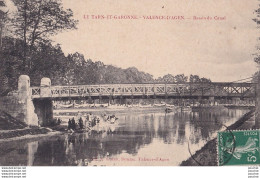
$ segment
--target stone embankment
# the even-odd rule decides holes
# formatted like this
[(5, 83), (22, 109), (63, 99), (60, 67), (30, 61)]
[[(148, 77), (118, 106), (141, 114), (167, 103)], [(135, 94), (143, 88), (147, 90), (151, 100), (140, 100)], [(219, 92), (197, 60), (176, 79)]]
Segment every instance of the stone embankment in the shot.
[(24, 122), (20, 122), (22, 121), (16, 119), (7, 113), (3, 111), (0, 111), (0, 142), (10, 141), (14, 140), (31, 138), (35, 137), (46, 136), (56, 134), (60, 132), (55, 131), (50, 130), (52, 129), (47, 128), (43, 128), (35, 126), (27, 126)]

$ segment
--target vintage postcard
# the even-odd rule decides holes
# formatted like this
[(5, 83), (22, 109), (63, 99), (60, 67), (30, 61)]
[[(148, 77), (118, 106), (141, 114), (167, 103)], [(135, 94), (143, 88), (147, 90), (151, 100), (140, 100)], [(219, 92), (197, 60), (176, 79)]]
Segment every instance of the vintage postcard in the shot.
[(259, 66), (260, 62), (259, 44), (260, 0), (161, 0), (4, 0), (0, 0), (0, 166), (197, 166), (260, 165), (259, 148), (260, 102)]

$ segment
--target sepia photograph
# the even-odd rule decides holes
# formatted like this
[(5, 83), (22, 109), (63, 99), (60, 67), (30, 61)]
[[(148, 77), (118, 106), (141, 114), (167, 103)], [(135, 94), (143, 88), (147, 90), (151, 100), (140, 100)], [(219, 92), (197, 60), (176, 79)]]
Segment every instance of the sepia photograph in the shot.
[(215, 166), (254, 166), (260, 164), (260, 75), (259, 71), (260, 59), (260, 0), (210, 0), (206, 1), (194, 0), (83, 0), (0, 0), (0, 166)]

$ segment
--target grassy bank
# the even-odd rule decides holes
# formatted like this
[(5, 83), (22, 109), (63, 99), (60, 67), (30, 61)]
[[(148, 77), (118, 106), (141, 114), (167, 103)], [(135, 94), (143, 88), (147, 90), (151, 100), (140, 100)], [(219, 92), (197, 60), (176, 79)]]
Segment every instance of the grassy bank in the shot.
[(62, 132), (56, 131), (50, 131), (49, 129), (43, 128), (41, 129), (33, 129), (21, 130), (11, 131), (6, 133), (1, 136), (0, 143), (2, 143), (19, 140), (26, 140), (37, 139), (42, 137), (46, 137), (63, 134)]
[(27, 135), (31, 135), (46, 134), (49, 132), (50, 132), (50, 130), (45, 128), (25, 128), (27, 129), (11, 130), (13, 131), (4, 132), (0, 132), (0, 140), (2, 139), (6, 139), (10, 138), (19, 137)]
[(26, 124), (16, 119), (7, 113), (3, 111), (0, 111), (0, 130), (6, 130), (23, 129), (27, 127), (27, 125)]
[(50, 135), (57, 134), (57, 132), (53, 132), (51, 129), (45, 128), (35, 127), (30, 127), (28, 126), (24, 123), (16, 119), (7, 113), (3, 111), (0, 111), (0, 142), (2, 142), (16, 140), (31, 138), (35, 137), (46, 136)]
[[(216, 166), (218, 165), (217, 160), (217, 138), (214, 138), (208, 142), (199, 150), (194, 153), (196, 154), (193, 155), (188, 159), (184, 161), (179, 165), (182, 166)], [(254, 110), (251, 110), (251, 111), (242, 116), (239, 120), (227, 128), (227, 130), (235, 130), (240, 127), (247, 121), (254, 116)], [(250, 129), (252, 128), (248, 128), (246, 129)]]

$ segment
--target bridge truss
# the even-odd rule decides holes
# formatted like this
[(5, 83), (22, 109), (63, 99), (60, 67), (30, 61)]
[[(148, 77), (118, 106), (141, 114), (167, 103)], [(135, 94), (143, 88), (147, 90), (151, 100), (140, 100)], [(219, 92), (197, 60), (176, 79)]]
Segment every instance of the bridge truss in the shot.
[(180, 84), (174, 83), (176, 84), (117, 84), (95, 85), (88, 85), (66, 86), (35, 87), (31, 87), (31, 94), (33, 99), (42, 98), (71, 98), (75, 97), (79, 98), (84, 97), (118, 97), (116, 96), (125, 97), (145, 96), (166, 97), (220, 97), (230, 97), (255, 98), (256, 94), (255, 93), (256, 83), (186, 83)]

